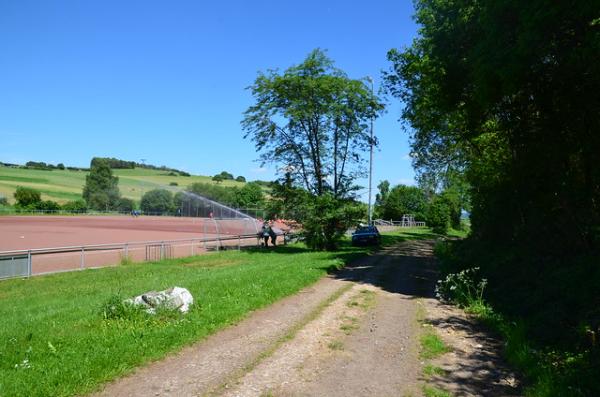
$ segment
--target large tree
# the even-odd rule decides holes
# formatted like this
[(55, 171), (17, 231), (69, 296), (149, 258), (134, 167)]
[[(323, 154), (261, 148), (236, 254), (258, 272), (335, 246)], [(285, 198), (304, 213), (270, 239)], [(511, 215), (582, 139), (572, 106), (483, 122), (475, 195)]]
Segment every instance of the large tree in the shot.
[(317, 196), (330, 192), (336, 198), (344, 198), (353, 190), (355, 178), (363, 174), (363, 155), (371, 143), (368, 122), (382, 110), (383, 106), (362, 80), (351, 79), (343, 72), (333, 66), (333, 62), (319, 49), (311, 52), (301, 64), (289, 68), (282, 73), (275, 71), (260, 74), (250, 88), (256, 102), (245, 113), (242, 125), (246, 133), (255, 143), (261, 159), (265, 163), (273, 162), (283, 166), (297, 178), (305, 189)]
[(115, 209), (119, 203), (120, 195), (118, 187), (118, 177), (113, 176), (109, 163), (106, 159), (98, 158), (94, 158), (91, 163), (90, 173), (86, 177), (86, 181), (82, 195), (87, 204), (88, 208), (99, 210), (108, 210)]
[[(403, 215), (414, 214), (416, 221), (424, 221), (427, 208), (427, 201), (424, 192), (418, 187), (402, 185), (401, 184), (392, 188), (385, 196), (385, 200), (380, 203), (376, 208), (378, 215), (385, 219), (400, 220)], [(385, 184), (379, 184), (380, 188), (385, 188)]]
[[(576, 338), (578, 330), (598, 325), (600, 300), (597, 293), (600, 280), (597, 263), (600, 256), (600, 167), (597, 162), (600, 151), (600, 23), (598, 1), (532, 1), (420, 0), (416, 3), (416, 20), (420, 25), (419, 34), (411, 46), (401, 51), (393, 50), (387, 55), (393, 66), (386, 76), (388, 89), (405, 103), (403, 117), (412, 127), (412, 155), (420, 176), (434, 187), (452, 173), (464, 173), (470, 187), (472, 234), (465, 247), (463, 265), (478, 264), (489, 279), (488, 295), (501, 308), (523, 316), (536, 324), (529, 330), (542, 340), (570, 341), (583, 346)], [(580, 391), (581, 395), (600, 395), (596, 380), (595, 392)], [(459, 193), (455, 196), (445, 195), (450, 203)]]
[(363, 80), (350, 79), (345, 73), (333, 66), (333, 62), (319, 49), (311, 52), (301, 64), (288, 68), (282, 73), (275, 71), (260, 74), (250, 88), (256, 103), (249, 107), (242, 122), (246, 137), (252, 138), (263, 163), (276, 163), (292, 181), (310, 193), (304, 201), (308, 201), (302, 221), (308, 234), (306, 239), (312, 247), (332, 249), (349, 224), (354, 221), (357, 213), (348, 200), (356, 189), (355, 178), (364, 175), (364, 154), (375, 141), (370, 138), (368, 122), (382, 111), (383, 106)]

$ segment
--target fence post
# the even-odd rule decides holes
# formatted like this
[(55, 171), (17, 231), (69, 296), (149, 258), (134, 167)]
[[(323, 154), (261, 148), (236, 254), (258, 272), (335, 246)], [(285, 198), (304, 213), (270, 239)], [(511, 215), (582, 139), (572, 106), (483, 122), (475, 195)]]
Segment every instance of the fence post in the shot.
[(129, 259), (128, 256), (128, 243), (126, 243), (124, 249), (125, 247), (125, 260), (127, 261)]
[(31, 277), (32, 275), (32, 261), (31, 250), (28, 250), (28, 277)]
[(193, 257), (195, 254), (194, 245), (195, 247), (195, 240), (192, 240), (191, 243), (191, 253)]
[(85, 248), (83, 245), (81, 248), (81, 261), (80, 268), (83, 269), (85, 268), (85, 256), (84, 252)]
[(242, 236), (238, 235), (238, 251), (241, 250), (241, 237)]
[(160, 258), (161, 260), (164, 259), (164, 250), (165, 246), (164, 245), (164, 241), (162, 241), (161, 244), (161, 250), (160, 255), (161, 253)]

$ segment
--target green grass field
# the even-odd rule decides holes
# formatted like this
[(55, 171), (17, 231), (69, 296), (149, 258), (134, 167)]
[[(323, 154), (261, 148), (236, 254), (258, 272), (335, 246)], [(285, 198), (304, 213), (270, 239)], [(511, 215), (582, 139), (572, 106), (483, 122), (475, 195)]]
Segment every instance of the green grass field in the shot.
[[(14, 203), (13, 194), (18, 186), (30, 187), (36, 189), (42, 193), (42, 199), (55, 201), (60, 203), (81, 198), (83, 187), (85, 183), (85, 176), (89, 173), (82, 171), (60, 170), (42, 170), (15, 168), (0, 166), (0, 194), (8, 199), (10, 203)], [(213, 183), (212, 178), (207, 176), (169, 176), (167, 171), (138, 168), (134, 169), (119, 169), (113, 170), (114, 175), (119, 176), (119, 188), (123, 197), (139, 201), (144, 192), (158, 188), (164, 188), (176, 192), (195, 182)], [(243, 186), (243, 183), (232, 181), (222, 181), (221, 186)], [(175, 182), (179, 186), (170, 186), (170, 182)]]
[[(344, 246), (337, 252), (312, 252), (300, 245), (281, 246), (274, 250), (227, 251), (201, 256), (153, 263), (127, 264), (116, 267), (88, 270), (0, 282), (0, 375), (0, 396), (36, 396), (85, 394), (98, 388), (100, 384), (132, 371), (135, 367), (160, 358), (241, 319), (251, 311), (265, 306), (314, 282), (331, 270), (341, 266), (353, 258), (368, 253), (370, 249)], [(106, 318), (103, 311), (109, 301), (133, 296), (151, 290), (162, 290), (174, 286), (184, 287), (190, 290), (196, 300), (192, 310), (187, 315), (149, 315), (137, 313), (121, 318)], [(428, 236), (427, 232), (419, 229), (396, 233), (386, 238), (387, 243)]]

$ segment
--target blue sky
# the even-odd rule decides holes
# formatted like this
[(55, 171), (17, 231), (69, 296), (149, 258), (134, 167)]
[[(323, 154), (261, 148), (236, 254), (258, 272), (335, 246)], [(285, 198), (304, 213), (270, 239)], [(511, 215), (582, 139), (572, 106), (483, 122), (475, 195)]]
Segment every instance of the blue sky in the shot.
[[(107, 156), (174, 167), (197, 174), (212, 175), (223, 170), (252, 179), (273, 179), (273, 168), (260, 168), (252, 142), (244, 140), (240, 124), (243, 112), (253, 101), (245, 87), (253, 83), (258, 71), (274, 68), (284, 69), (300, 62), (314, 48), (322, 48), (352, 78), (374, 77), (377, 90), (381, 79), (381, 70), (388, 68), (386, 51), (409, 45), (416, 33), (411, 1), (220, 1), (18, 1), (0, 1), (0, 161), (22, 163), (31, 160), (87, 167), (92, 156)], [(380, 180), (387, 179), (392, 183), (411, 183), (414, 175), (410, 165), (408, 139), (399, 122), (400, 103), (391, 98), (386, 114), (375, 122), (375, 132), (381, 143), (374, 160), (374, 188)]]

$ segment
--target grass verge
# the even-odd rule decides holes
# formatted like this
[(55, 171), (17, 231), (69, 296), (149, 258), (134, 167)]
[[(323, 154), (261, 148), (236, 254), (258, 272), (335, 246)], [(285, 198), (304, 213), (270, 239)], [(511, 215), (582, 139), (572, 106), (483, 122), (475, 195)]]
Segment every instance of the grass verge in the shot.
[[(250, 312), (296, 292), (358, 256), (368, 253), (369, 249), (344, 246), (336, 252), (312, 252), (299, 244), (269, 250), (227, 251), (209, 255), (150, 263), (131, 263), (125, 260), (123, 266), (95, 269), (0, 282), (0, 319), (0, 395), (61, 396), (84, 394), (97, 389), (101, 384), (130, 372), (137, 367), (204, 338), (222, 328), (239, 321)], [(139, 313), (123, 316), (106, 316), (104, 308), (118, 297), (130, 297), (151, 290), (162, 290), (176, 285), (187, 288), (195, 297), (195, 305), (187, 315), (159, 313), (155, 316)], [(414, 238), (411, 229), (388, 238), (387, 244)]]
[[(345, 256), (360, 254), (360, 249), (346, 248), (334, 253), (311, 252), (300, 246), (267, 251), (232, 251), (197, 257), (58, 274), (21, 280), (8, 280), (0, 283), (0, 298), (5, 304), (0, 307), (0, 395), (61, 396), (86, 393), (97, 388), (99, 384), (129, 372), (136, 367), (205, 337), (219, 329), (238, 321), (251, 311), (263, 307), (316, 281), (332, 268), (343, 266)], [(176, 285), (189, 289), (197, 302), (188, 315), (156, 316), (141, 314), (107, 319), (102, 310), (115, 296), (129, 297), (151, 290), (161, 290)], [(220, 266), (213, 266), (217, 255)]]

